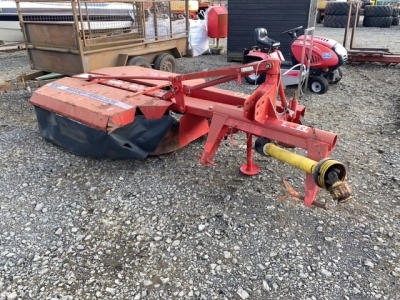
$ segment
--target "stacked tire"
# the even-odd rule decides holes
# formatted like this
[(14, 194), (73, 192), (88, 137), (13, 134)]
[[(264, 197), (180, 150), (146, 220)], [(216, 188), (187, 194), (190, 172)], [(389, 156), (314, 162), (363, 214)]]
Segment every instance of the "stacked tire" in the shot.
[(353, 27), (356, 23), (358, 26), (358, 20), (355, 19), (356, 7), (356, 2), (328, 2), (326, 6), (324, 19), (323, 20), (323, 27), (340, 28), (344, 28), (347, 26), (349, 10), (351, 4), (351, 12), (350, 27)]
[(399, 15), (400, 11), (400, 7), (394, 7), (393, 10), (392, 17), (393, 17), (391, 26), (395, 26), (399, 25), (400, 18)]
[[(393, 21), (394, 16), (393, 18), (394, 11), (392, 6), (386, 5), (377, 6), (367, 5), (364, 9), (364, 13), (363, 26), (366, 27), (375, 27), (386, 28), (391, 26)], [(398, 9), (397, 11), (397, 21), (398, 19)]]

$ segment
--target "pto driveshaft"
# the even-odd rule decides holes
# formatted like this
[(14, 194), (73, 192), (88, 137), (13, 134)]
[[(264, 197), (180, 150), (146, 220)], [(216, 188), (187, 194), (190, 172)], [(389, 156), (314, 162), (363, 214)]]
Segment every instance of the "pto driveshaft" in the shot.
[(352, 192), (347, 182), (346, 169), (343, 163), (329, 158), (324, 159), (318, 162), (303, 156), (296, 154), (277, 146), (271, 141), (265, 138), (258, 138), (255, 144), (255, 148), (257, 152), (263, 155), (272, 157), (287, 164), (314, 176), (315, 184), (324, 189), (329, 191), (334, 200), (336, 200), (340, 203), (346, 203), (352, 199)]

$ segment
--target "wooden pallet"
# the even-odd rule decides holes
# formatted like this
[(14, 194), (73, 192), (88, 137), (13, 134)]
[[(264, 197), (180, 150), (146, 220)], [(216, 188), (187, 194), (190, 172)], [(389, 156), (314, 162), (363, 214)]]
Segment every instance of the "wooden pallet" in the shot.
[(41, 71), (37, 71), (29, 74), (22, 74), (16, 78), (11, 80), (6, 81), (0, 79), (0, 94), (13, 91), (22, 90), (29, 90), (40, 87), (59, 78), (57, 76), (51, 77), (43, 77), (47, 74)]

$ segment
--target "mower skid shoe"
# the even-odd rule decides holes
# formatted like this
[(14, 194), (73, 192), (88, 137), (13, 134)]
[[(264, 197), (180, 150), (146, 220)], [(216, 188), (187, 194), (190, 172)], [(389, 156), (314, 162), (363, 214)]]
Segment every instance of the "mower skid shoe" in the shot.
[(179, 139), (181, 148), (184, 147), (193, 141), (207, 134), (210, 130), (208, 119), (204, 117), (190, 114), (184, 114), (180, 119)]
[(209, 132), (209, 126), (207, 118), (186, 114), (181, 117), (179, 121), (173, 124), (168, 132), (157, 148), (154, 152), (148, 154), (152, 156), (166, 154), (170, 153), (175, 152), (184, 147), (195, 140), (205, 135)]

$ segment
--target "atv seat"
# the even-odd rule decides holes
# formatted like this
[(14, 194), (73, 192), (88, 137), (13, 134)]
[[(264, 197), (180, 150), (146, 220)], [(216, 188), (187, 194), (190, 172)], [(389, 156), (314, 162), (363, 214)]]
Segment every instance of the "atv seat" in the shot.
[(260, 44), (263, 45), (272, 50), (279, 48), (280, 44), (280, 42), (274, 40), (268, 37), (268, 34), (266, 29), (264, 28), (256, 28), (255, 31), (255, 41)]

